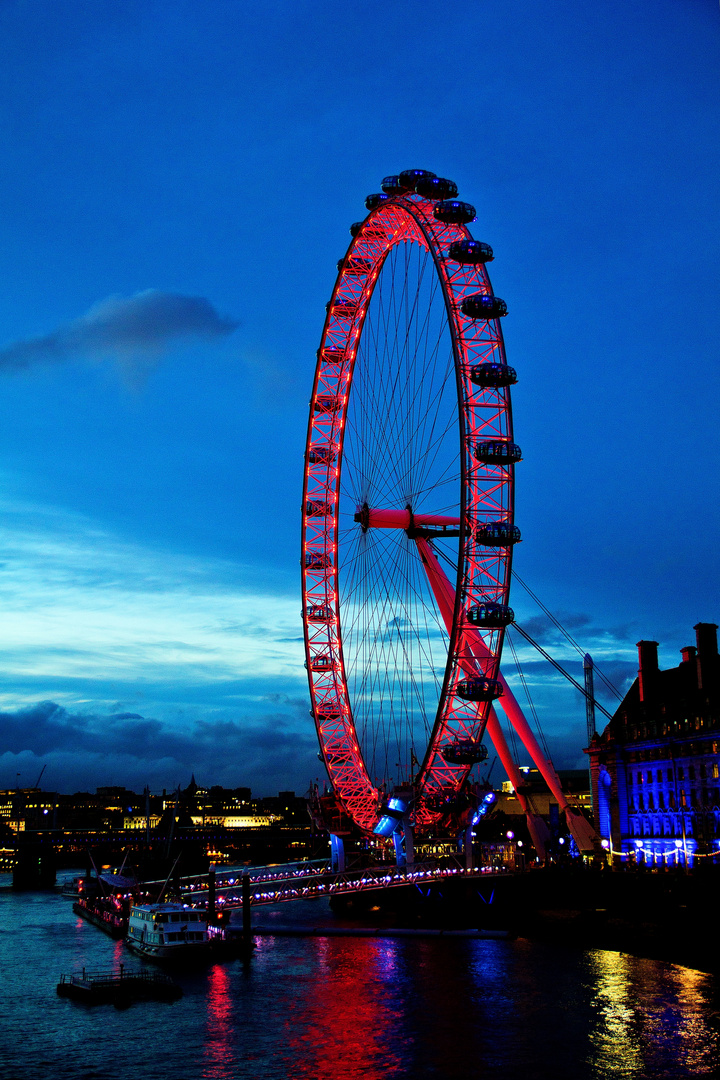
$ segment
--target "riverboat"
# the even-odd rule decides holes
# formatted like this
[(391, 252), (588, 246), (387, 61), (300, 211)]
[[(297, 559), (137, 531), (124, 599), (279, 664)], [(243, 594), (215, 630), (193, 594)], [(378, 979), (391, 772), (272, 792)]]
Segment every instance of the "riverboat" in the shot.
[(126, 944), (131, 951), (147, 959), (162, 962), (184, 961), (194, 959), (210, 958), (213, 941), (208, 933), (207, 912), (174, 903), (142, 904), (134, 906), (130, 914)]
[(138, 886), (135, 879), (116, 874), (100, 874), (96, 879), (88, 876), (78, 879), (77, 897), (73, 905), (73, 911), (115, 939), (122, 940), (128, 932), (128, 917), (132, 890)]

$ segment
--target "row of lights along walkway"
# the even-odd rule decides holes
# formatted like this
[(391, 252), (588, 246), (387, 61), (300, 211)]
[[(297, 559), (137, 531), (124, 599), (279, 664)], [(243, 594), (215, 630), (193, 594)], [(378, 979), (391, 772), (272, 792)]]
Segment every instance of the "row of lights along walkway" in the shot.
[[(476, 879), (510, 872), (504, 867), (467, 868), (455, 865), (438, 866), (434, 863), (416, 863), (405, 868), (385, 865), (338, 873), (311, 871), (304, 875), (295, 872), (290, 876), (271, 878), (250, 878), (250, 902), (254, 905), (277, 903), (328, 896), (426, 883), (451, 878)], [(216, 903), (227, 908), (242, 906), (242, 876), (225, 882), (218, 882), (216, 888)], [(196, 904), (207, 898), (208, 890), (205, 885), (190, 886), (183, 890), (183, 898)]]

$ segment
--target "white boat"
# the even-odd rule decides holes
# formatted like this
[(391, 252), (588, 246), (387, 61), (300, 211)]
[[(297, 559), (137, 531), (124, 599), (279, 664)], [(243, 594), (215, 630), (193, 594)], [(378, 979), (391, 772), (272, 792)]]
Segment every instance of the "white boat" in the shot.
[(206, 912), (175, 903), (159, 904), (142, 904), (134, 906), (129, 917), (128, 934), (125, 941), (130, 950), (148, 959), (160, 961), (181, 961), (210, 954), (212, 939), (208, 934)]

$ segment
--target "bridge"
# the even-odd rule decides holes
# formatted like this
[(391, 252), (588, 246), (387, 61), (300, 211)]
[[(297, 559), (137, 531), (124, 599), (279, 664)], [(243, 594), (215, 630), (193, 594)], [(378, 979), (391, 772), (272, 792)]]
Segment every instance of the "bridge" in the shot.
[[(252, 868), (199, 876), (180, 878), (175, 887), (185, 903), (224, 910), (243, 907), (246, 896), (249, 905), (255, 906), (360, 893), (374, 890), (414, 886), (420, 890), (438, 882), (450, 880), (470, 880), (480, 882), (515, 869), (512, 863), (501, 866), (468, 867), (451, 857), (446, 859), (400, 866), (388, 863), (336, 872), (325, 859), (276, 867)], [(146, 882), (144, 887), (163, 886), (163, 882)]]

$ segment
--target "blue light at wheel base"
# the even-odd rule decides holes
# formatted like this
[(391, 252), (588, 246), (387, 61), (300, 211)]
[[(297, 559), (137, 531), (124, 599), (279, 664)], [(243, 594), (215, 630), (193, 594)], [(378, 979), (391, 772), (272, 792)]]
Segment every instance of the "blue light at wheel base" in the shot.
[(399, 828), (401, 824), (403, 815), (407, 807), (406, 801), (396, 797), (390, 797), (384, 804), (381, 810), (381, 816), (373, 830), (374, 835), (386, 837), (391, 837)]

